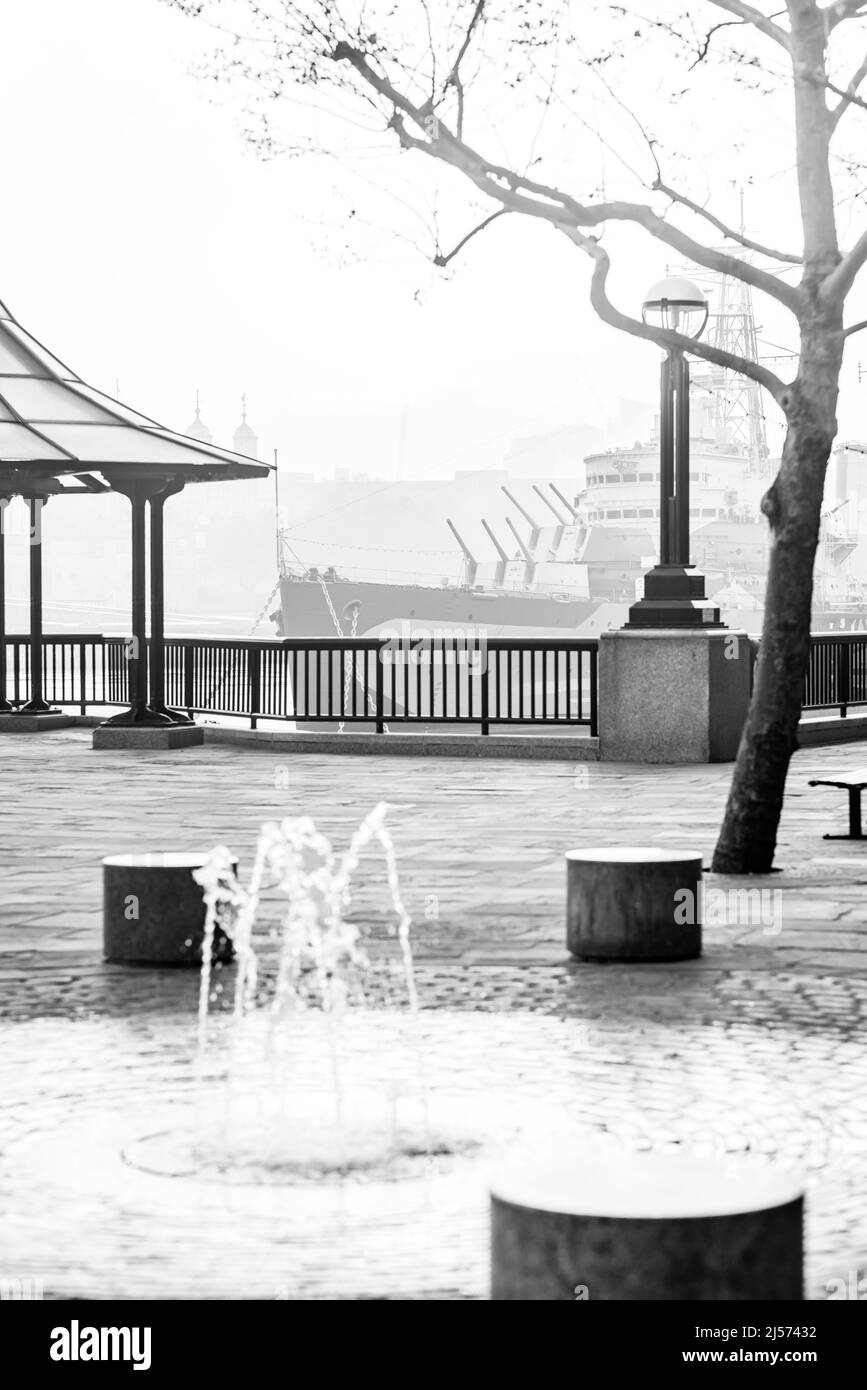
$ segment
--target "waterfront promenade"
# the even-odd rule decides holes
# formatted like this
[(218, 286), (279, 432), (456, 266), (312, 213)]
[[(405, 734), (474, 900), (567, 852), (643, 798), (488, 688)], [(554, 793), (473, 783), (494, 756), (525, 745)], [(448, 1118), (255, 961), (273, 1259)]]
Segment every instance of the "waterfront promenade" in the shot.
[[(445, 1192), (430, 1228), (455, 1220), (456, 1237), (423, 1260), (396, 1203), (384, 1223), (373, 1209), (354, 1212), (354, 1244), (336, 1272), (328, 1214), (288, 1194), (277, 1218), (258, 1196), (142, 1175), (125, 1157), (123, 1132), (141, 1125), (158, 1088), (182, 1100), (195, 1027), (196, 973), (110, 966), (101, 961), (101, 858), (128, 850), (205, 849), (225, 842), (248, 870), (259, 824), (285, 816), (311, 815), (340, 848), (369, 808), (387, 799), (405, 902), (414, 919), (413, 940), (431, 1084), (508, 1103), (519, 1094), (624, 1147), (761, 1153), (806, 1175), (809, 1184), (807, 1287), (814, 1299), (860, 1275), (867, 1296), (867, 844), (821, 839), (846, 827), (845, 794), (807, 785), (808, 779), (867, 762), (864, 744), (804, 750), (793, 762), (774, 876), (748, 880), (707, 880), (707, 889), (765, 889), (765, 918), (707, 924), (703, 959), (676, 965), (581, 965), (565, 954), (565, 850), (601, 844), (655, 844), (700, 849), (709, 863), (731, 770), (724, 766), (667, 768), (588, 763), (283, 755), (277, 750), (211, 744), (175, 753), (93, 752), (87, 729), (3, 740), (4, 822), (0, 916), (0, 1100), (8, 1142), (0, 1164), (0, 1248), (15, 1272), (43, 1278), (47, 1294), (207, 1297), (485, 1297), (485, 1206), (463, 1189)], [(374, 959), (390, 950), (388, 902), (381, 865), (371, 856), (353, 894), (352, 916), (364, 925)]]

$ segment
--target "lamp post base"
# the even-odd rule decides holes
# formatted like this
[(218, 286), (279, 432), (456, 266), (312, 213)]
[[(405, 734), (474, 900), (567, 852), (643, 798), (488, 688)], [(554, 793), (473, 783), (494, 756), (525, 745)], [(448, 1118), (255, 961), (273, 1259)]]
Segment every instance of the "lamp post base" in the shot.
[(690, 572), (693, 566), (659, 564), (649, 571), (644, 578), (644, 597), (630, 606), (628, 622), (623, 626), (627, 629), (673, 628), (723, 628), (719, 610), (707, 601), (704, 575)]
[(167, 717), (173, 725), (184, 727), (195, 726), (195, 720), (184, 712), (170, 707), (161, 702), (152, 701), (148, 708), (152, 714)]
[(115, 727), (120, 728), (151, 728), (170, 727), (174, 726), (174, 720), (167, 714), (153, 710), (148, 706), (138, 703), (118, 714), (107, 719), (98, 727), (103, 728)]
[(750, 699), (753, 647), (746, 632), (708, 625), (622, 630), (599, 633), (599, 751), (601, 760), (616, 762), (674, 764), (727, 762), (735, 759)]

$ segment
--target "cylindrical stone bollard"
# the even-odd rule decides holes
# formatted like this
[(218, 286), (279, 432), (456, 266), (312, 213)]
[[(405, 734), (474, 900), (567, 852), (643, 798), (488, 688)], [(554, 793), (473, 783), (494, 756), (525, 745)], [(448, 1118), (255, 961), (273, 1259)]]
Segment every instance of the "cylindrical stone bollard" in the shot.
[[(103, 860), (103, 934), (105, 959), (118, 962), (197, 966), (201, 964), (206, 912), (202, 887), (193, 879), (193, 871), (202, 867), (208, 856), (173, 852), (113, 855)], [(213, 960), (229, 961), (234, 951), (228, 937), (217, 927), (214, 937)]]
[(701, 855), (695, 852), (644, 847), (604, 847), (567, 853), (567, 947), (574, 956), (586, 961), (671, 961), (695, 958), (701, 954)]
[(706, 1161), (679, 1155), (626, 1155), (582, 1149), (545, 1159), (503, 1177), (492, 1189), (491, 1295), (494, 1300), (684, 1301), (801, 1300), (803, 1296), (803, 1191), (797, 1180), (752, 1160)]

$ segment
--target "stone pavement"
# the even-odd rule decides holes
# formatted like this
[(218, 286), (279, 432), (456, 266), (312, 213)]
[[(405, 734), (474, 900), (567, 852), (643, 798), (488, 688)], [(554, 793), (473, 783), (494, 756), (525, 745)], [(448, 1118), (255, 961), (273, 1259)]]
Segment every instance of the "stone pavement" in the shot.
[[(279, 1240), (273, 1210), (233, 1191), (245, 1218), (227, 1231), (214, 1188), (137, 1175), (107, 1157), (122, 1153), (160, 1091), (182, 1106), (193, 1047), (197, 981), (189, 972), (108, 966), (101, 961), (101, 857), (130, 850), (201, 850), (225, 842), (249, 869), (257, 829), (264, 820), (310, 814), (340, 849), (367, 810), (387, 799), (413, 941), (432, 1085), (531, 1113), (537, 1101), (588, 1133), (631, 1148), (686, 1146), (705, 1152), (759, 1152), (804, 1174), (808, 1182), (808, 1295), (825, 1298), (828, 1283), (859, 1273), (867, 1297), (867, 1059), (863, 1042), (867, 997), (867, 843), (822, 840), (823, 831), (846, 829), (845, 793), (806, 786), (809, 778), (867, 762), (863, 745), (805, 750), (793, 762), (774, 875), (740, 881), (706, 879), (708, 890), (764, 889), (764, 919), (742, 898), (719, 923), (706, 925), (704, 958), (675, 966), (582, 965), (565, 955), (565, 849), (596, 844), (670, 844), (711, 853), (731, 771), (726, 767), (641, 768), (606, 764), (302, 756), (216, 745), (168, 753), (93, 752), (87, 730), (3, 739), (0, 923), (0, 1107), (10, 1141), (0, 1159), (0, 1252), (15, 1265), (0, 1276), (35, 1275), (56, 1295), (483, 1298), (486, 1286), (484, 1212), (477, 1192), (436, 1189), (436, 1218), (417, 1216), (413, 1239), (377, 1206), (355, 1212), (350, 1256), (316, 1235), (334, 1216), (287, 1195)], [(395, 998), (389, 906), (381, 867), (371, 857), (353, 890), (352, 916), (362, 924), (376, 963), (371, 993)], [(435, 1243), (442, 1211), (453, 1211), (461, 1237), (419, 1263), (415, 1249), (421, 1229)], [(260, 929), (264, 938), (279, 906), (268, 900)], [(294, 1257), (280, 1266), (270, 1257), (281, 1241)]]

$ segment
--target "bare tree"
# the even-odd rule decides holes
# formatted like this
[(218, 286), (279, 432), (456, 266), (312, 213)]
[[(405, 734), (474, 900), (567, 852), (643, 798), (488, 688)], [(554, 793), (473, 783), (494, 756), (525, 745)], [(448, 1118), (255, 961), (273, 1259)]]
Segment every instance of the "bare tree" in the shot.
[[(488, 206), (485, 215), (447, 251), (437, 247), (433, 260), (442, 266), (506, 213), (547, 222), (591, 259), (590, 300), (600, 319), (615, 328), (662, 346), (686, 351), (756, 380), (776, 400), (787, 422), (781, 465), (761, 504), (772, 538), (763, 629), (754, 690), (712, 866), (722, 873), (765, 872), (771, 869), (789, 762), (795, 750), (809, 647), (813, 565), (818, 542), (825, 474), (836, 429), (838, 385), (845, 337), (866, 323), (844, 327), (844, 304), (867, 255), (867, 230), (844, 251), (839, 246), (832, 143), (845, 111), (867, 106), (859, 91), (867, 75), (867, 42), (860, 21), (867, 9), (859, 0), (782, 0), (771, 10), (737, 0), (701, 0), (702, 15), (647, 1), (600, 7), (622, 22), (626, 42), (644, 42), (649, 33), (661, 32), (672, 41), (676, 71), (696, 68), (723, 51), (731, 103), (738, 103), (746, 79), (786, 85), (790, 104), (794, 172), (798, 191), (803, 249), (782, 251), (752, 239), (662, 176), (658, 142), (612, 88), (608, 89), (641, 131), (653, 166), (646, 202), (579, 196), (534, 176), (536, 161), (515, 168), (481, 149), (470, 138), (470, 96), (500, 76), (513, 94), (539, 58), (572, 43), (587, 71), (603, 82), (612, 50), (587, 56), (575, 36), (582, 24), (563, 29), (569, 0), (452, 0), (448, 6), (411, 0), (379, 5), (341, 0), (241, 0), (227, 11), (219, 0), (168, 0), (190, 14), (209, 16), (226, 27), (228, 70), (258, 87), (272, 103), (298, 89), (336, 93), (351, 114), (366, 113), (369, 130), (384, 130), (412, 160), (437, 162), (459, 172)], [(796, 377), (786, 383), (765, 366), (671, 331), (646, 325), (616, 308), (607, 291), (610, 262), (601, 234), (613, 224), (626, 224), (701, 266), (740, 279), (781, 305), (796, 321), (800, 350)], [(499, 71), (488, 42), (508, 21), (507, 65)], [(799, 271), (797, 285), (758, 263), (764, 257)], [(675, 218), (713, 229), (714, 244), (687, 233)], [(839, 78), (840, 63), (858, 42), (849, 77)], [(556, 90), (557, 72), (549, 60), (550, 79), (543, 105)], [(581, 4), (578, 18), (586, 21), (589, 5)]]

